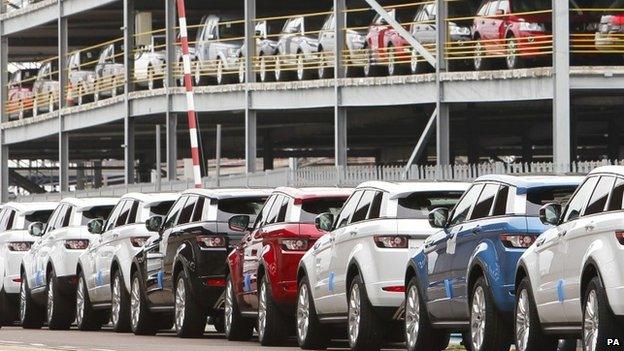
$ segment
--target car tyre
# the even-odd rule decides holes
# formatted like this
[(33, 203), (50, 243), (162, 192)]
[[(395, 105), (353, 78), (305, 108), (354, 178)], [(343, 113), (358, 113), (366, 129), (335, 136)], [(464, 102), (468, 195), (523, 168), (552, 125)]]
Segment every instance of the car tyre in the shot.
[(207, 317), (202, 308), (197, 302), (192, 293), (190, 284), (188, 283), (188, 279), (183, 269), (178, 275), (175, 288), (175, 302), (174, 323), (177, 336), (182, 338), (199, 337), (203, 335), (205, 329)]
[(303, 277), (299, 284), (297, 300), (296, 317), (296, 330), (299, 347), (304, 350), (312, 350), (325, 349), (329, 341), (328, 328), (320, 323), (318, 316), (317, 316), (309, 283), (307, 277)]
[(268, 59), (266, 55), (261, 54), (259, 60), (259, 67), (258, 78), (260, 82), (268, 82), (271, 76), (268, 74), (267, 69)]
[(156, 318), (149, 310), (144, 296), (143, 296), (140, 279), (139, 275), (135, 273), (132, 278), (131, 293), (131, 329), (135, 335), (156, 335), (157, 327), (154, 322)]
[(473, 351), (489, 351), (508, 350), (510, 345), (509, 329), (500, 315), (496, 308), (493, 296), (485, 278), (479, 276), (473, 288), (469, 299), (470, 305), (470, 349)]
[(379, 68), (373, 61), (372, 55), (372, 51), (367, 47), (364, 49), (365, 55), (365, 62), (363, 68), (363, 73), (365, 77), (372, 77), (377, 76), (379, 72)]
[(111, 322), (113, 330), (118, 333), (123, 333), (131, 331), (130, 318), (130, 297), (124, 283), (124, 281), (120, 270), (115, 270), (111, 284)]
[(75, 306), (74, 301), (72, 301), (62, 294), (58, 280), (54, 271), (51, 271), (46, 290), (47, 295), (46, 308), (46, 319), (48, 326), (51, 330), (67, 330), (70, 328), (71, 324), (75, 317)]
[(91, 304), (85, 279), (82, 273), (79, 277), (76, 296), (76, 324), (78, 329), (82, 331), (95, 331), (100, 330), (106, 318), (104, 311), (98, 311), (94, 310)]
[(37, 305), (31, 296), (27, 281), (26, 276), (22, 274), (22, 282), (20, 288), (20, 323), (24, 329), (39, 329), (43, 326), (45, 315), (45, 311), (42, 307)]
[(349, 289), (348, 302), (348, 337), (351, 350), (358, 351), (379, 350), (382, 343), (382, 325), (381, 321), (375, 312), (367, 296), (366, 289), (360, 275), (355, 275)]
[(224, 330), (226, 338), (230, 341), (246, 341), (250, 339), (253, 333), (254, 326), (252, 320), (243, 317), (239, 308), (235, 293), (231, 276), (228, 276), (227, 282), (226, 284), (225, 299), (224, 324), (225, 326)]
[(322, 47), (318, 49), (319, 56), (319, 60), (318, 75), (319, 79), (325, 79), (332, 78), (334, 74), (333, 66), (330, 60), (328, 60), (327, 55), (328, 57), (328, 52), (324, 52)]
[(607, 339), (613, 340), (618, 339), (621, 343), (624, 339), (624, 334), (620, 325), (611, 311), (606, 293), (599, 277), (594, 277), (589, 283), (585, 290), (582, 308), (583, 323), (582, 346), (584, 351), (602, 351), (611, 350), (612, 346), (607, 346)]
[(512, 36), (507, 36), (507, 54), (505, 58), (505, 62), (508, 69), (518, 69), (523, 67), (525, 62), (522, 56), (519, 56), (518, 41)]
[(405, 331), (407, 351), (439, 351), (445, 349), (449, 342), (449, 334), (441, 330), (437, 330), (433, 328), (428, 315), (425, 302), (421, 299), (418, 284), (417, 278), (413, 277), (409, 282), (406, 290), (405, 323)]
[(474, 71), (480, 71), (489, 69), (491, 65), (491, 61), (487, 57), (484, 45), (480, 38), (481, 37), (476, 37), (474, 46), (473, 61)]
[(285, 316), (274, 301), (270, 282), (266, 274), (261, 279), (261, 284), (258, 296), (258, 310), (257, 327), (259, 343), (264, 346), (273, 346), (283, 344), (288, 338), (290, 330), (289, 326), (291, 325)]
[(540, 322), (539, 317), (532, 293), (529, 278), (525, 276), (520, 283), (517, 289), (516, 296), (516, 300), (514, 312), (515, 319), (514, 328), (514, 339), (517, 351), (557, 350), (558, 339), (544, 334)]

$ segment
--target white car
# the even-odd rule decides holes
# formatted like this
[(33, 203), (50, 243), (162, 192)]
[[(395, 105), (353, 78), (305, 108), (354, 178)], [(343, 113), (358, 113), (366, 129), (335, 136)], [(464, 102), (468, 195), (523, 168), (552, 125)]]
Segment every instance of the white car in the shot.
[(0, 274), (1, 278), (0, 283), (0, 324), (10, 325), (17, 320), (18, 312), (17, 306), (20, 288), (20, 266), (23, 256), (31, 247), (37, 237), (29, 234), (28, 229), (33, 222), (47, 222), (57, 203), (53, 202), (38, 202), (36, 203), (7, 203), (0, 212)]
[(94, 240), (90, 241), (89, 249), (80, 256), (76, 270), (79, 279), (77, 288), (76, 301), (76, 323), (79, 330), (97, 330), (110, 317), (113, 329), (117, 332), (130, 332), (130, 291), (132, 259), (143, 247), (147, 240), (153, 237), (158, 237), (158, 232), (149, 232), (144, 223), (152, 216), (165, 216), (179, 195), (173, 193), (149, 194), (132, 193), (123, 196), (114, 208), (106, 222), (100, 219), (91, 220), (99, 222), (89, 226), (90, 232), (99, 236)]
[[(33, 244), (31, 249), (23, 258), (20, 270), (22, 282), (20, 290), (20, 322), (24, 328), (40, 328), (45, 320), (50, 329), (68, 329), (75, 316), (76, 272), (77, 263), (80, 256), (88, 248), (90, 241), (99, 239), (99, 235), (90, 234), (87, 229), (87, 223), (96, 218), (104, 219), (108, 217), (114, 205), (118, 202), (118, 198), (92, 198), (84, 199), (68, 198), (61, 201), (54, 211), (44, 229), (42, 237)], [(32, 224), (43, 228), (41, 224)]]
[(443, 207), (452, 208), (468, 187), (468, 183), (432, 182), (408, 183), (367, 182), (360, 185), (344, 205), (336, 219), (329, 213), (322, 214), (315, 220), (318, 228), (327, 231), (303, 257), (299, 266), (296, 329), (300, 348), (313, 349), (324, 346), (328, 340), (327, 323), (339, 324), (348, 326), (348, 339), (352, 350), (377, 349), (383, 341), (383, 337), (401, 329), (398, 319), (404, 298), (404, 268), (410, 257), (410, 252), (416, 250), (428, 236), (437, 231), (428, 223), (428, 212), (434, 208)]
[(542, 222), (557, 226), (544, 232), (519, 260), (516, 278), (515, 336), (517, 351), (541, 350), (555, 350), (557, 337), (582, 337), (583, 351), (593, 351), (620, 348), (624, 343), (624, 328), (622, 322), (624, 315), (624, 230), (624, 218), (622, 210), (624, 206), (624, 166), (609, 166), (598, 168), (591, 172), (561, 212), (561, 206), (550, 204), (545, 206), (539, 211)]

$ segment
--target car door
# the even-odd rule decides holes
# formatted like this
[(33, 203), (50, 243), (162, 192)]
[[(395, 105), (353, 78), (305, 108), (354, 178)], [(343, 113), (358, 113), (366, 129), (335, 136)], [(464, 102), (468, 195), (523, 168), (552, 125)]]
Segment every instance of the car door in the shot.
[(535, 252), (537, 256), (537, 265), (538, 271), (536, 276), (537, 282), (532, 281), (535, 300), (542, 323), (560, 323), (566, 321), (564, 304), (565, 298), (565, 283), (563, 279), (566, 256), (565, 246), (561, 244), (563, 238), (579, 224), (579, 219), (598, 181), (599, 177), (590, 177), (580, 186), (567, 205), (562, 217), (562, 223), (557, 227), (547, 231), (538, 238), (535, 244)]
[[(28, 286), (32, 288), (37, 286), (37, 261), (38, 253), (40, 249), (43, 242), (43, 238), (47, 232), (52, 230), (62, 210), (64, 205), (58, 205), (53, 212), (48, 221), (41, 237), (37, 239), (31, 248), (26, 255), (28, 256), (23, 259), (25, 266), (26, 274), (28, 281)], [(1, 219), (4, 220), (4, 215)]]
[(437, 320), (452, 320), (454, 315), (450, 303), (453, 298), (453, 283), (451, 270), (454, 256), (456, 251), (456, 244), (457, 236), (464, 226), (483, 188), (484, 184), (474, 184), (463, 196), (451, 213), (448, 226), (443, 230), (433, 235), (425, 241), (424, 252), (427, 256), (428, 267), (427, 308), (432, 317)]
[(325, 52), (333, 52), (336, 45), (335, 40), (335, 32), (334, 27), (335, 29), (334, 15), (330, 13), (327, 17), (319, 34), (319, 43)]
[(566, 233), (561, 239), (561, 251), (565, 253), (565, 262), (563, 271), (564, 293), (564, 299), (563, 303), (567, 322), (581, 322), (581, 277), (584, 261), (578, 256), (586, 252), (593, 242), (605, 234), (613, 233), (613, 229), (618, 227), (621, 222), (621, 214), (603, 214), (607, 208), (609, 196), (613, 189), (616, 180), (615, 176), (608, 175), (600, 177), (581, 218), (577, 220), (575, 226)]
[(359, 201), (364, 192), (360, 190), (353, 193), (341, 210), (334, 224), (334, 228), (331, 232), (324, 235), (316, 242), (312, 249), (314, 259), (315, 281), (311, 279), (310, 283), (313, 287), (313, 292), (315, 300), (315, 306), (318, 314), (332, 314), (337, 312), (337, 305), (332, 303), (331, 298), (335, 292), (335, 272), (331, 271), (330, 264), (335, 253), (335, 249), (334, 244), (337, 236), (346, 231), (349, 223)]
[(49, 232), (46, 232), (42, 238), (41, 244), (37, 252), (36, 259), (35, 287), (37, 287), (45, 285), (47, 280), (46, 273), (46, 269), (51, 250), (52, 250), (56, 242), (56, 236), (63, 228), (68, 226), (72, 213), (73, 207), (67, 204), (64, 204), (60, 212), (56, 222)]

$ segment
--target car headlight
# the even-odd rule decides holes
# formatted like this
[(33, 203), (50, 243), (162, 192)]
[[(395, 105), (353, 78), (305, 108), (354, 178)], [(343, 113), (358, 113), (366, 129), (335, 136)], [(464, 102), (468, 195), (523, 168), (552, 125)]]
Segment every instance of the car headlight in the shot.
[(131, 237), (130, 240), (133, 247), (141, 247), (145, 244), (149, 237)]
[(33, 243), (29, 242), (10, 242), (6, 244), (9, 250), (9, 251), (20, 252), (31, 250), (30, 249)]
[(306, 251), (308, 248), (308, 240), (306, 239), (282, 239), (281, 242), (282, 248), (286, 251)]
[(229, 57), (233, 57), (237, 56), (239, 49), (235, 48), (228, 48), (227, 50), (227, 54)]
[(451, 26), (449, 29), (450, 35), (458, 35), (456, 36), (463, 35), (470, 35), (471, 33), (470, 28), (466, 27), (455, 26)]
[(89, 240), (81, 239), (77, 239), (79, 240), (65, 240), (65, 247), (66, 249), (75, 250), (82, 250), (86, 249), (89, 245)]
[(540, 31), (544, 32), (545, 30), (545, 25), (540, 23), (524, 22), (520, 22), (519, 26), (519, 30), (526, 31)]
[(227, 242), (225, 238), (221, 236), (205, 235), (195, 237), (197, 242), (201, 248), (223, 248), (227, 246)]

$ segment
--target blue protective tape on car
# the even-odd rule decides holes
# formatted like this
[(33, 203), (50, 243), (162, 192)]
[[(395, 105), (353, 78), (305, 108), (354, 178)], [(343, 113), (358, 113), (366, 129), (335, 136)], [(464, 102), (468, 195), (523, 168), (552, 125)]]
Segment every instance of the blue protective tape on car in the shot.
[(557, 289), (558, 301), (561, 303), (563, 303), (565, 299), (564, 288), (564, 279), (563, 281), (562, 279), (557, 282)]
[(250, 274), (245, 274), (244, 277), (243, 285), (243, 289), (246, 293), (247, 292), (251, 291), (251, 278)]
[(452, 284), (450, 280), (449, 279), (445, 279), (447, 280), (444, 280), (445, 287), (445, 291), (447, 298), (452, 299), (453, 297)]
[(157, 277), (157, 281), (158, 287), (159, 289), (163, 289), (164, 285), (164, 270), (163, 272), (162, 270), (158, 272)]
[(330, 272), (329, 274), (328, 285), (328, 291), (333, 292), (334, 290), (334, 284), (335, 276), (334, 272)]

